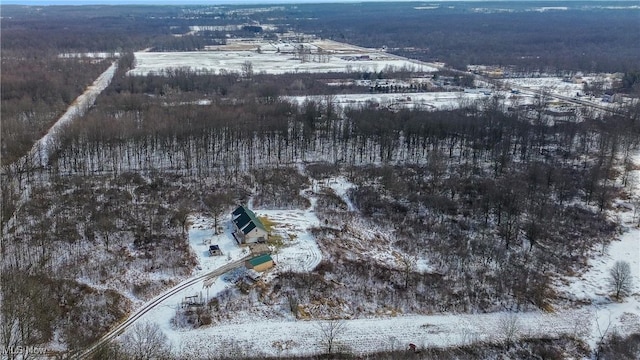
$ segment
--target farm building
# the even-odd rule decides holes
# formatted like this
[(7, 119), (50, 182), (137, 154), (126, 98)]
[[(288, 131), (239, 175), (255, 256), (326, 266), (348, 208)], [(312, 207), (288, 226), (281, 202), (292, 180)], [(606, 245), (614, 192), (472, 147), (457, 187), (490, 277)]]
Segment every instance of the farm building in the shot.
[(245, 265), (247, 269), (253, 270), (258, 272), (262, 272), (271, 268), (276, 265), (273, 260), (269, 254), (265, 254), (252, 258), (246, 261)]
[(233, 233), (233, 235), (238, 242), (242, 244), (265, 242), (267, 239), (268, 233), (265, 227), (253, 212), (243, 206), (239, 206), (232, 214), (232, 220), (236, 229)]

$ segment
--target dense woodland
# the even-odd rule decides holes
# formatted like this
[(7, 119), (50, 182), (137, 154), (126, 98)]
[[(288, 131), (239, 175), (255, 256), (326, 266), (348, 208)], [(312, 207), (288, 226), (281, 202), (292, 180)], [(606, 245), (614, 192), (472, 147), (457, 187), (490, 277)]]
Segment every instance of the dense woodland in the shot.
[[(622, 72), (637, 69), (638, 47), (628, 45), (640, 42), (640, 26), (637, 20), (638, 14), (633, 11), (602, 10), (590, 11), (580, 8), (581, 4), (592, 8), (603, 4), (572, 2), (566, 11), (535, 12), (525, 10), (536, 6), (531, 2), (505, 5), (499, 2), (480, 4), (467, 3), (445, 4), (433, 4), (425, 9), (416, 9), (417, 3), (394, 4), (376, 3), (338, 4), (330, 8), (319, 6), (298, 7), (294, 13), (297, 18), (313, 17), (316, 21), (300, 21), (295, 23), (301, 32), (314, 33), (324, 37), (368, 47), (386, 48), (401, 55), (428, 61), (440, 60), (463, 70), (469, 64), (515, 65), (519, 69), (529, 71), (550, 71), (571, 69), (575, 71)], [(618, 6), (626, 6), (630, 3), (620, 2)], [(504, 12), (505, 7), (514, 11)]]
[[(71, 352), (87, 347), (140, 303), (189, 276), (196, 263), (185, 239), (189, 213), (208, 213), (216, 217), (252, 197), (261, 208), (307, 208), (311, 204), (300, 191), (341, 174), (355, 186), (347, 193), (357, 215), (331, 190), (319, 192), (315, 210), (325, 224), (313, 230), (325, 259), (312, 273), (289, 273), (264, 286), (227, 291), (217, 298), (214, 312), (186, 320), (180, 326), (202, 326), (201, 317), (214, 324), (237, 311), (247, 310), (256, 298), (267, 306), (285, 302), (294, 316), (301, 318), (374, 316), (382, 312), (407, 313), (482, 312), (537, 309), (552, 310), (555, 304), (572, 304), (571, 295), (558, 293), (552, 285), (557, 279), (583, 271), (589, 256), (603, 248), (620, 230), (607, 214), (615, 199), (627, 197), (631, 155), (640, 146), (640, 112), (637, 106), (612, 114), (586, 111), (563, 122), (552, 121), (545, 112), (545, 99), (541, 96), (530, 110), (508, 109), (497, 96), (450, 111), (403, 110), (393, 111), (367, 106), (346, 110), (336, 107), (332, 94), (359, 91), (350, 87), (327, 87), (325, 79), (381, 77), (377, 74), (284, 75), (198, 74), (179, 69), (161, 76), (131, 77), (125, 73), (134, 65), (133, 51), (141, 49), (191, 50), (225, 40), (222, 34), (211, 32), (205, 38), (171, 36), (193, 25), (236, 24), (278, 16), (298, 30), (366, 46), (388, 46), (391, 51), (428, 60), (443, 60), (460, 67), (470, 63), (515, 64), (524, 70), (627, 71), (622, 87), (636, 92), (638, 47), (633, 13), (605, 11), (576, 15), (575, 11), (546, 14), (489, 14), (443, 9), (428, 13), (407, 10), (405, 5), (372, 4), (282, 7), (265, 14), (220, 9), (199, 17), (175, 7), (128, 7), (125, 15), (118, 7), (44, 8), (3, 6), (2, 37), (2, 290), (0, 344), (5, 351), (21, 346), (46, 344), (55, 339)], [(8, 165), (26, 153), (73, 99), (117, 58), (120, 65), (113, 81), (86, 115), (63, 130), (47, 163), (25, 161), (19, 168)], [(570, 343), (578, 357), (586, 351), (577, 339), (527, 340), (505, 350), (482, 345), (454, 352), (460, 358), (499, 352), (557, 357), (556, 349)], [(397, 265), (372, 267), (357, 249), (374, 240), (400, 253)], [(638, 338), (611, 337), (600, 349), (604, 359), (627, 353)], [(108, 51), (107, 59), (57, 57), (61, 52)], [(317, 95), (324, 99), (295, 104), (281, 100), (282, 95)], [(414, 265), (416, 256), (428, 260), (432, 271), (421, 274)], [(553, 41), (570, 27), (576, 41)], [(444, 358), (455, 356), (444, 349), (424, 354)], [(603, 16), (618, 25), (604, 30)], [(373, 229), (366, 238), (358, 230), (361, 226)], [(345, 23), (355, 12), (361, 21)], [(301, 20), (311, 12), (316, 20)], [(257, 32), (252, 27), (235, 33)], [(101, 357), (113, 358), (108, 348)], [(349, 286), (335, 286), (337, 279)], [(365, 31), (374, 26), (380, 33)], [(273, 307), (273, 316), (283, 316)]]
[[(442, 61), (464, 70), (468, 64), (510, 65), (515, 72), (625, 72), (622, 90), (637, 93), (640, 88), (640, 79), (637, 59), (640, 30), (635, 12), (593, 8), (600, 3), (587, 3), (573, 3), (568, 11), (540, 12), (524, 11), (534, 3), (512, 4), (515, 13), (500, 13), (500, 4), (488, 3), (478, 12), (472, 4), (463, 3), (459, 6), (425, 10), (414, 9), (413, 3), (391, 5), (383, 3), (337, 4), (332, 7), (313, 5), (279, 6), (265, 12), (254, 12), (244, 7), (195, 7), (188, 9), (166, 6), (127, 6), (124, 14), (118, 7), (108, 6), (70, 7), (66, 6), (34, 7), (2, 5), (2, 66), (6, 75), (1, 79), (3, 128), (2, 163), (9, 164), (26, 152), (37, 138), (46, 130), (64, 109), (97, 74), (108, 66), (108, 61), (101, 62), (86, 58), (60, 60), (57, 55), (66, 53), (101, 52), (115, 55), (144, 49), (159, 51), (203, 50), (205, 46), (224, 43), (228, 37), (262, 36), (269, 39), (274, 33), (263, 32), (257, 26), (247, 26), (231, 31), (207, 31), (190, 34), (189, 26), (244, 24), (254, 22), (275, 23), (280, 33), (290, 29), (368, 47), (387, 48), (391, 52), (425, 61)], [(306, 80), (302, 86), (293, 83), (284, 86), (296, 87), (310, 96), (318, 85)], [(274, 85), (264, 85), (263, 91), (273, 91)], [(281, 82), (274, 87), (283, 88)], [(362, 74), (363, 79), (372, 74)]]

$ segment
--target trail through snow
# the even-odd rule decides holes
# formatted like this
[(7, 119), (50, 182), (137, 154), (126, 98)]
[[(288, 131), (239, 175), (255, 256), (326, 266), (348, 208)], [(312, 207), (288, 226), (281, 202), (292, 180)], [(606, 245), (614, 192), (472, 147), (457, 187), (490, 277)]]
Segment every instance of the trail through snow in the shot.
[(48, 159), (53, 146), (56, 136), (61, 129), (75, 119), (85, 114), (100, 93), (109, 86), (117, 68), (117, 61), (114, 61), (110, 67), (106, 70), (86, 89), (84, 93), (77, 97), (67, 110), (56, 122), (43, 137), (36, 142), (29, 153), (34, 159), (39, 160), (40, 164), (44, 166), (48, 163)]

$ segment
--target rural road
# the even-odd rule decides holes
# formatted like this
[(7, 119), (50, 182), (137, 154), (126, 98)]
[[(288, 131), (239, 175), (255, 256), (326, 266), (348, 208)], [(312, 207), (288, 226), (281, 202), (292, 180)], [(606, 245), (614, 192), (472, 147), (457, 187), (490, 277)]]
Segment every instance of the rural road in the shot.
[(237, 260), (226, 264), (208, 273), (194, 277), (183, 282), (168, 290), (164, 293), (151, 300), (133, 313), (123, 322), (113, 328), (87, 349), (80, 353), (71, 357), (74, 359), (83, 359), (88, 358), (103, 345), (107, 343), (121, 334), (130, 327), (145, 314), (160, 304), (167, 299), (185, 289), (201, 281), (205, 281), (214, 278), (234, 269), (244, 266), (245, 261), (253, 256), (249, 255)]

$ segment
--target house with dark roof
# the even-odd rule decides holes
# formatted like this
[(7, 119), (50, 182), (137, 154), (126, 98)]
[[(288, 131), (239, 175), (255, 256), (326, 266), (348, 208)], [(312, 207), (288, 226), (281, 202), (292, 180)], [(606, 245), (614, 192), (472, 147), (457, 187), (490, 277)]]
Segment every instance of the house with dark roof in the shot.
[(234, 210), (232, 214), (232, 220), (235, 230), (232, 234), (238, 242), (242, 244), (247, 244), (251, 243), (264, 242), (267, 240), (268, 233), (265, 227), (257, 217), (254, 212), (243, 206), (240, 206)]

